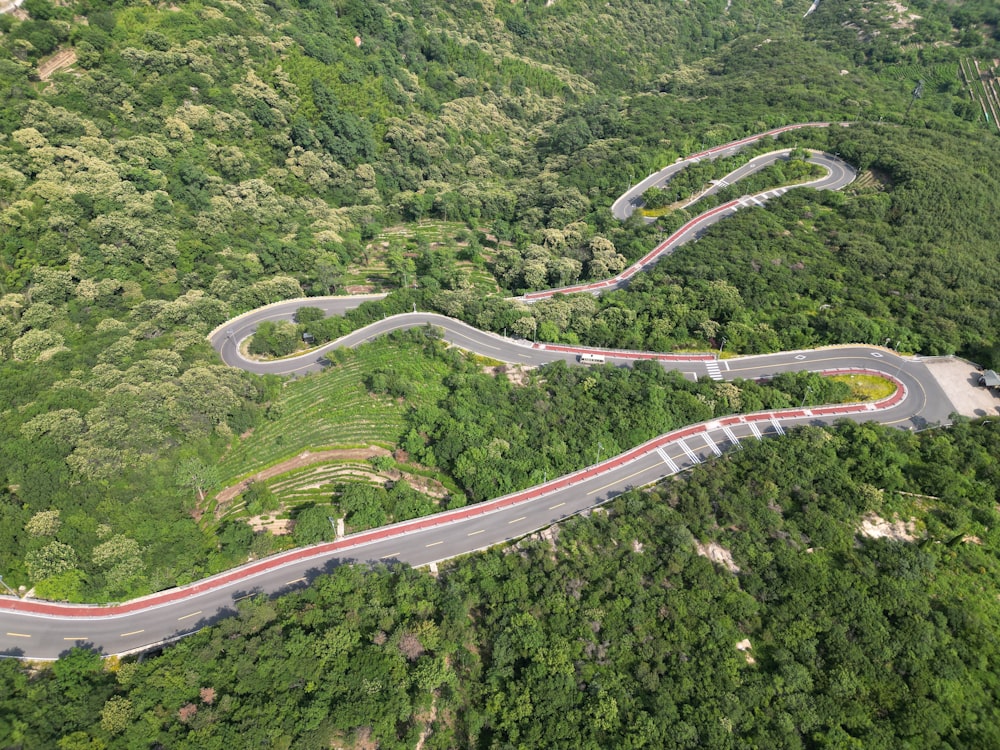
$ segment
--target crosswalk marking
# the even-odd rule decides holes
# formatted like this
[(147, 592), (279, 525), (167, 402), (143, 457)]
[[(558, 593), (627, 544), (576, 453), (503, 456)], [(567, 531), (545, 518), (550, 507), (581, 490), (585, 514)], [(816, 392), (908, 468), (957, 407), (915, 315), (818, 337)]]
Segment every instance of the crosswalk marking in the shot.
[(694, 463), (700, 463), (701, 459), (697, 456), (683, 440), (678, 440), (678, 444), (682, 449), (689, 459)]
[(737, 437), (729, 426), (723, 426), (723, 430), (726, 436), (732, 444), (738, 448), (742, 447), (739, 442)]
[(663, 449), (658, 447), (656, 450), (658, 454), (666, 465), (670, 468), (673, 473), (679, 473), (679, 468), (676, 464), (666, 453)]
[(708, 374), (711, 379), (719, 381), (719, 380), (723, 380), (719, 363), (716, 361), (706, 362), (706, 369)]
[(756, 439), (761, 440), (762, 438), (762, 434), (757, 426), (755, 422), (749, 422), (748, 425), (751, 431)]
[(784, 435), (785, 431), (777, 420), (773, 417), (770, 418), (771, 423), (778, 435)]
[(713, 452), (717, 457), (722, 455), (722, 452), (716, 442), (709, 437), (708, 433), (705, 433), (704, 438), (707, 445)]

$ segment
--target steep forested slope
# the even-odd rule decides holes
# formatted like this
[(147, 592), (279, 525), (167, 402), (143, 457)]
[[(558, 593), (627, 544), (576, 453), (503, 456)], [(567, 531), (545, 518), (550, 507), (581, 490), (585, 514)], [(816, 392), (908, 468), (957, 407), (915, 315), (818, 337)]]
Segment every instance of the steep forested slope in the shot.
[[(995, 149), (961, 88), (940, 75), (962, 55), (992, 55), (996, 20), (980, 2), (951, 13), (933, 4), (916, 8), (924, 23), (912, 24), (883, 3), (827, 2), (804, 21), (805, 2), (782, 7), (764, 1), (673, 4), (563, 0), (554, 3), (312, 2), (65, 3), (29, 0), (17, 14), (0, 16), (0, 363), (0, 566), (14, 584), (36, 585), (26, 560), (61, 578), (48, 594), (105, 598), (161, 587), (202, 571), (219, 540), (193, 522), (192, 464), (208, 466), (265, 417), (279, 386), (221, 368), (202, 335), (234, 312), (290, 296), (342, 291), (347, 267), (368, 262), (369, 243), (384, 226), (430, 217), (468, 223), (469, 257), (511, 290), (566, 282), (612, 270), (646, 251), (662, 229), (614, 223), (606, 208), (626, 184), (684, 153), (774, 125), (811, 119), (892, 121), (901, 127), (828, 138), (802, 134), (801, 145), (836, 146), (888, 172), (895, 183), (881, 195), (806, 200), (824, 225), (821, 241), (794, 197), (756, 221), (765, 225), (766, 252), (740, 256), (716, 275), (681, 266), (657, 287), (670, 298), (656, 303), (559, 301), (528, 314), (468, 287), (447, 258), (415, 245), (394, 262), (418, 275), (418, 296), (389, 301), (383, 310), (407, 309), (413, 300), (500, 330), (616, 344), (709, 346), (724, 334), (732, 351), (856, 337), (856, 329), (932, 352), (993, 347), (993, 318), (976, 310), (993, 276), (971, 273), (974, 256), (989, 270), (996, 245), (973, 216), (997, 211), (993, 178), (969, 175), (968, 165), (994, 162)], [(732, 287), (787, 232), (808, 270), (835, 267), (860, 283), (828, 290), (811, 276), (801, 286), (793, 325), (773, 311), (777, 293)], [(976, 210), (955, 204), (947, 232), (918, 240), (946, 209), (937, 187), (964, 178)], [(833, 324), (798, 319), (834, 302), (843, 313)], [(935, 150), (934, 183), (906, 156)], [(906, 116), (913, 84), (929, 70), (937, 77)], [(717, 229), (738, 252), (747, 225)], [(58, 49), (70, 66), (53, 72), (45, 64)], [(857, 251), (874, 234), (878, 252)], [(216, 564), (249, 551), (228, 548)], [(900, 292), (882, 305), (872, 297)]]
[[(568, 522), (555, 531), (556, 542), (538, 538), (455, 562), (437, 577), (413, 570), (341, 568), (298, 595), (241, 603), (240, 615), (169, 648), (162, 656), (103, 668), (97, 656), (78, 650), (35, 677), (12, 661), (0, 661), (0, 743), (25, 747), (146, 747), (153, 743), (176, 748), (365, 746), (446, 748), (539, 747), (719, 748), (758, 747), (991, 747), (1000, 742), (997, 674), (1000, 649), (996, 495), (1000, 437), (996, 424), (962, 425), (913, 435), (882, 427), (846, 425), (831, 431), (807, 429), (753, 446), (650, 493), (631, 493), (602, 512)], [(858, 529), (890, 528), (904, 539), (873, 538)]]

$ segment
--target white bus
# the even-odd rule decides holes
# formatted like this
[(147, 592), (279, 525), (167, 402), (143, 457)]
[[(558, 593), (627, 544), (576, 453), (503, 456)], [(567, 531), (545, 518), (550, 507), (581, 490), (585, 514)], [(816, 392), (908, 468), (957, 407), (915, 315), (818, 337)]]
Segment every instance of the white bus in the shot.
[(604, 355), (589, 353), (584, 353), (579, 356), (579, 362), (582, 364), (604, 364), (606, 360)]

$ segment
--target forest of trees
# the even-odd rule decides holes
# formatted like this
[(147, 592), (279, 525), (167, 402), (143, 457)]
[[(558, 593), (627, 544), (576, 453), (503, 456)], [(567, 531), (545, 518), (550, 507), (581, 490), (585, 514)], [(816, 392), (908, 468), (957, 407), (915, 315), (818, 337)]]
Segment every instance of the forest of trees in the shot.
[[(922, 3), (913, 29), (857, 2), (824, 5), (807, 20), (764, 2), (655, 7), (641, 1), (502, 4), (494, 9), (423, 3), (194, 2), (177, 9), (89, 0), (64, 4), (30, 0), (18, 14), (0, 16), (0, 387), (0, 567), (9, 581), (52, 597), (118, 598), (187, 580), (248, 552), (191, 517), (219, 456), (266, 417), (281, 385), (222, 368), (202, 335), (234, 313), (283, 298), (343, 291), (344, 269), (367, 260), (370, 241), (384, 226), (431, 217), (466, 222), (474, 240), (467, 259), (509, 293), (613, 274), (646, 252), (681, 217), (665, 216), (652, 226), (614, 222), (607, 207), (627, 184), (683, 154), (790, 121), (858, 121), (849, 129), (798, 131), (777, 144), (835, 151), (876, 177), (842, 195), (794, 191), (764, 210), (742, 212), (613, 296), (557, 299), (526, 309), (469, 285), (451, 256), (428, 247), (390, 258), (387, 284), (409, 287), (345, 318), (301, 323), (320, 342), (415, 302), (493, 330), (557, 341), (657, 349), (714, 347), (725, 337), (728, 352), (748, 352), (849, 341), (894, 342), (898, 348), (925, 353), (962, 352), (985, 364), (997, 363), (996, 224), (998, 185), (984, 165), (1000, 162), (999, 146), (967, 106), (956, 76), (940, 76), (962, 55), (994, 55), (996, 16), (984, 3), (960, 3), (961, 13)], [(57, 48), (75, 53), (71, 69), (41, 76), (39, 65)], [(293, 345), (289, 328), (263, 335), (260, 349), (286, 353)], [(915, 76), (932, 80), (904, 120)], [(844, 34), (843, 13), (866, 32)]]
[[(843, 424), (829, 431), (805, 427), (786, 437), (763, 441), (648, 492), (630, 492), (600, 511), (559, 525), (554, 543), (537, 537), (452, 562), (436, 576), (404, 567), (341, 567), (299, 594), (242, 602), (239, 615), (167, 648), (161, 655), (104, 664), (96, 654), (79, 649), (37, 674), (11, 660), (0, 661), (0, 744), (6, 747), (113, 748), (179, 748), (368, 746), (446, 748), (555, 747), (622, 748), (991, 747), (1000, 743), (1000, 602), (997, 497), (1000, 438), (997, 422), (957, 425), (916, 434), (870, 425)], [(907, 527), (910, 540), (868, 537), (858, 530), (871, 514)], [(702, 556), (712, 544), (732, 557), (716, 564)]]
[[(426, 246), (390, 252), (377, 290), (400, 290), (341, 319), (303, 318), (262, 332), (257, 349), (282, 354), (306, 331), (322, 342), (416, 303), (497, 331), (547, 340), (654, 349), (718, 347), (745, 353), (861, 340), (926, 354), (956, 352), (998, 366), (999, 141), (956, 73), (960, 58), (1000, 58), (1000, 17), (992, 1), (826, 0), (806, 19), (802, 2), (540, 0), (491, 4), (414, 0), (201, 0), (165, 5), (139, 0), (27, 0), (0, 23), (0, 576), (42, 597), (109, 602), (186, 582), (272, 550), (278, 542), (239, 520), (200, 523), (198, 503), (218, 488), (220, 460), (281, 412), (283, 383), (223, 367), (204, 335), (233, 314), (282, 299), (344, 292), (348, 270), (366, 266), (381, 231), (430, 219), (461, 224), (468, 240), (462, 258), (496, 293), (472, 286), (452, 255)], [(80, 649), (39, 671), (0, 659), (0, 746), (14, 748), (416, 746), (431, 747), (998, 747), (996, 499), (1000, 444), (995, 425), (959, 422), (951, 430), (909, 433), (849, 424), (764, 443), (559, 528), (557, 545), (536, 539), (453, 563), (437, 578), (403, 568), (343, 568), (300, 595), (245, 602), (240, 615), (149, 658), (117, 662)], [(448, 473), (472, 501), (587, 463), (595, 437), (610, 452), (692, 419), (770, 405), (843, 398), (843, 388), (804, 376), (760, 384), (689, 383), (651, 366), (633, 370), (546, 368), (517, 386), (429, 343), (427, 357), (453, 358), (433, 406), (385, 370), (364, 373), (372, 401), (398, 401), (408, 410), (397, 447)], [(854, 125), (784, 135), (776, 145), (833, 151), (862, 170), (858, 184), (839, 194), (800, 190), (723, 222), (620, 292), (519, 306), (506, 295), (617, 273), (683, 220), (684, 212), (618, 224), (607, 209), (624, 188), (683, 155), (780, 125), (817, 119)], [(429, 512), (435, 504), (402, 481), (390, 488), (349, 484), (331, 498), (357, 527)], [(914, 521), (912, 542), (866, 538), (855, 531), (864, 513)], [(288, 544), (311, 542), (329, 533), (324, 510), (306, 509)], [(696, 553), (710, 543), (731, 551), (737, 575)], [(267, 485), (255, 482), (243, 498), (258, 511), (275, 505)], [(702, 186), (708, 168), (679, 179), (677, 194)]]

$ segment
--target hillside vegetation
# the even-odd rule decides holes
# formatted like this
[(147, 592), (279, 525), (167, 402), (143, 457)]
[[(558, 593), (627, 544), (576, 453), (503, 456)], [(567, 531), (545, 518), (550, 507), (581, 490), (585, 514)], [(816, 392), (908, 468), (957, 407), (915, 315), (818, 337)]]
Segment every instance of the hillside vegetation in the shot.
[[(225, 748), (258, 746), (307, 748), (346, 747), (425, 748), (576, 747), (606, 748), (993, 747), (999, 743), (1000, 599), (996, 501), (1000, 435), (995, 422), (913, 434), (870, 425), (798, 430), (792, 435), (758, 443), (649, 493), (633, 492), (588, 517), (572, 519), (553, 531), (554, 542), (537, 537), (454, 562), (436, 577), (406, 568), (339, 568), (300, 594), (242, 602), (239, 615), (184, 640), (154, 658), (104, 666), (97, 655), (79, 649), (33, 678), (16, 662), (0, 659), (0, 741), (12, 746)], [(896, 538), (873, 536), (892, 522)]]
[[(825, 3), (804, 21), (802, 8), (763, 2), (673, 4), (587, 0), (521, 3), (202, 1), (175, 4), (27, 1), (18, 13), (0, 16), (0, 419), (0, 567), (9, 581), (54, 596), (106, 599), (160, 588), (270, 545), (224, 541), (192, 518), (222, 455), (239, 472), (240, 435), (277, 424), (279, 385), (222, 367), (203, 334), (233, 314), (274, 300), (361, 287), (359, 268), (376, 261), (378, 285), (414, 287), (354, 318), (348, 325), (419, 304), (514, 334), (622, 345), (707, 348), (724, 336), (730, 352), (861, 338), (899, 340), (908, 349), (993, 355), (996, 306), (985, 304), (996, 265), (995, 223), (976, 219), (997, 214), (995, 178), (976, 165), (997, 163), (996, 143), (957, 80), (957, 59), (995, 54), (997, 18), (987, 3), (913, 6), (918, 22), (882, 3)], [(845, 196), (795, 196), (713, 230), (702, 247), (725, 245), (725, 254), (687, 247), (646, 285), (601, 301), (560, 300), (525, 311), (486, 293), (488, 273), (513, 292), (602, 275), (645, 253), (666, 226), (617, 225), (606, 208), (627, 184), (683, 154), (780, 124), (812, 120), (883, 122), (835, 132), (803, 133), (790, 144), (834, 149), (889, 176), (882, 189)], [(382, 229), (429, 219), (467, 226), (460, 253), (421, 241), (372, 250)], [(40, 67), (61, 50), (72, 50), (77, 61), (41, 80)], [(922, 99), (912, 101), (913, 77), (926, 73)], [(343, 441), (366, 430), (343, 425)]]

